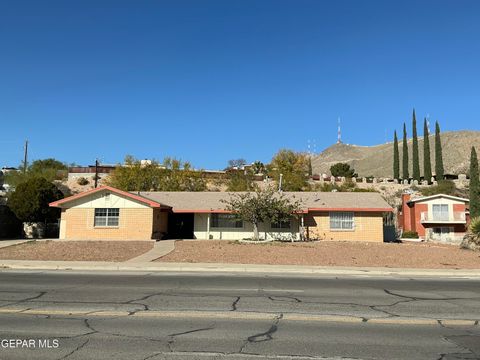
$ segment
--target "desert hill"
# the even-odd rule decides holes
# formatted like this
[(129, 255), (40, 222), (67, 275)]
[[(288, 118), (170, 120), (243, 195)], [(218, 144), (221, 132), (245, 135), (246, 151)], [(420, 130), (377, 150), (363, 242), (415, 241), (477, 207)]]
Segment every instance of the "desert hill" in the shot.
[[(340, 143), (331, 146), (312, 158), (312, 166), (314, 174), (330, 174), (330, 166), (338, 162), (345, 162), (351, 165), (361, 177), (369, 176), (382, 177), (393, 177), (393, 141), (388, 143), (374, 146), (359, 146)], [(480, 131), (453, 131), (441, 133), (444, 168), (446, 174), (457, 174), (468, 172), (471, 146), (475, 146), (478, 152), (480, 149)], [(433, 173), (435, 170), (435, 156), (434, 133), (429, 136), (432, 169)], [(419, 147), (421, 173), (423, 176), (423, 134), (418, 137)], [(408, 139), (410, 174), (412, 174), (412, 139)], [(400, 164), (400, 170), (401, 172), (402, 150), (403, 142), (400, 138), (399, 142)]]

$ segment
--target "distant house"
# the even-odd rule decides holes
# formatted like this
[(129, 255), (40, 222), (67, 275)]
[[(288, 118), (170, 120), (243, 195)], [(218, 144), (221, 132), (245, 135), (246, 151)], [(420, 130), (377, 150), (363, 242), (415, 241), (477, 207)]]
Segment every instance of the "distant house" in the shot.
[(97, 171), (99, 178), (107, 176), (115, 170), (116, 165), (98, 165), (97, 167), (94, 165), (87, 166), (74, 166), (68, 168), (68, 180), (78, 179), (82, 177), (87, 178), (94, 178)]
[(402, 208), (398, 215), (398, 220), (399, 228), (403, 231), (410, 231), (417, 232), (420, 239), (428, 241), (434, 241), (450, 243), (460, 243), (467, 229), (469, 218), (468, 206), (469, 200), (464, 198), (441, 194), (425, 197), (411, 198), (411, 194), (402, 194)]
[[(94, 239), (117, 240), (161, 239), (166, 237), (180, 239), (220, 239), (233, 240), (252, 237), (252, 225), (240, 220), (233, 214), (225, 210), (225, 204), (220, 200), (229, 198), (229, 193), (221, 192), (126, 192), (110, 187), (105, 186), (51, 203), (50, 206), (61, 208), (60, 239)], [(260, 233), (262, 238), (273, 239), (299, 239), (303, 224), (305, 238), (312, 240), (342, 240), (383, 242), (383, 219), (385, 214), (393, 210), (378, 193), (285, 192), (285, 196), (301, 200), (303, 213), (287, 222), (279, 223), (260, 224)]]

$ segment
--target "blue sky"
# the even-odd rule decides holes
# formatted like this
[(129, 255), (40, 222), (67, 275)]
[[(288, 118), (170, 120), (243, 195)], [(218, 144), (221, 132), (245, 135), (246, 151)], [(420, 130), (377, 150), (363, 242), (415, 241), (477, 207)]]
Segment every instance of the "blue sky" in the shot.
[(198, 168), (224, 168), (230, 158), (267, 161), (282, 147), (305, 152), (309, 140), (320, 151), (336, 141), (337, 118), (341, 117), (343, 142), (362, 145), (372, 145), (391, 140), (394, 128), (400, 131), (405, 120), (410, 132), (411, 112), (414, 106), (420, 120), (429, 113), (432, 122), (438, 119), (443, 130), (479, 129), (480, 105), (480, 1), (394, 1), (220, 0), (124, 1), (120, 0), (44, 1), (0, 0), (0, 165), (16, 166), (22, 158), (24, 140), (29, 138), (31, 159), (54, 157), (69, 163), (92, 164), (97, 156), (105, 163), (118, 163), (128, 154), (141, 158), (175, 157), (190, 161)]

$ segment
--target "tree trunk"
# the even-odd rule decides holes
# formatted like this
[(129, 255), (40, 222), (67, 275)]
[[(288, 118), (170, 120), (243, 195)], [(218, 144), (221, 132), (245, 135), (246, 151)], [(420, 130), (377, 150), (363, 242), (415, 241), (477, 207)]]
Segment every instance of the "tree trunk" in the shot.
[(259, 239), (259, 237), (258, 224), (254, 222), (253, 225), (253, 240), (258, 241)]

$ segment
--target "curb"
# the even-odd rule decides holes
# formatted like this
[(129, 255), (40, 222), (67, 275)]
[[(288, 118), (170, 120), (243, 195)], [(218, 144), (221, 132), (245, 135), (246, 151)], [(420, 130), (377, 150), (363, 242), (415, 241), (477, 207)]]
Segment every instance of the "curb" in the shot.
[(315, 266), (275, 265), (200, 263), (175, 263), (131, 262), (115, 263), (111, 262), (39, 261), (15, 260), (0, 260), (0, 270), (59, 270), (82, 271), (111, 271), (154, 272), (184, 272), (207, 273), (231, 273), (254, 274), (292, 275), (345, 276), (372, 277), (424, 277), (480, 279), (480, 269), (467, 269), (463, 270), (451, 269), (424, 269), (378, 268), (324, 267)]

